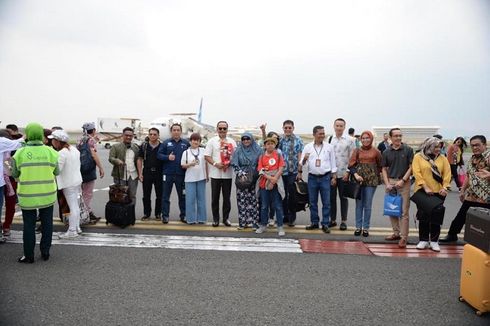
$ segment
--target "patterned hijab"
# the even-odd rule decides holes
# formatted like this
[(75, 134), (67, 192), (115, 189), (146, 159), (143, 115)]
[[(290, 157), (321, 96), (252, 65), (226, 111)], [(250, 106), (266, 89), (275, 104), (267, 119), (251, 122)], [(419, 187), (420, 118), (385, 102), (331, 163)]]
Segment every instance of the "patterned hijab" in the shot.
[(431, 164), (432, 175), (435, 180), (442, 184), (443, 183), (443, 179), (434, 161), (436, 160), (439, 155), (436, 156), (435, 151), (435, 147), (440, 144), (441, 140), (435, 137), (429, 137), (424, 140), (420, 147), (420, 152), (421, 156)]
[(231, 165), (237, 167), (250, 166), (256, 168), (258, 161), (259, 156), (262, 154), (262, 150), (255, 140), (251, 133), (246, 132), (242, 134), (242, 137), (249, 137), (251, 140), (250, 145), (246, 146), (241, 141), (234, 153), (232, 158)]

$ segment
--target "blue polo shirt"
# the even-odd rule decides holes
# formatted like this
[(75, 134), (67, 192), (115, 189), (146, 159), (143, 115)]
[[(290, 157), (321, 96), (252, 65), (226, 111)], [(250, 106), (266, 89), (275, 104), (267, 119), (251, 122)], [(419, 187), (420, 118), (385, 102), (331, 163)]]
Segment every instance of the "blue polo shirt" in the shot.
[[(185, 175), (185, 170), (181, 166), (181, 160), (183, 152), (190, 147), (190, 143), (186, 140), (181, 138), (177, 141), (171, 138), (162, 142), (158, 151), (157, 156), (158, 159), (163, 161), (163, 175)], [(175, 161), (169, 161), (169, 156), (172, 152), (175, 156)]]

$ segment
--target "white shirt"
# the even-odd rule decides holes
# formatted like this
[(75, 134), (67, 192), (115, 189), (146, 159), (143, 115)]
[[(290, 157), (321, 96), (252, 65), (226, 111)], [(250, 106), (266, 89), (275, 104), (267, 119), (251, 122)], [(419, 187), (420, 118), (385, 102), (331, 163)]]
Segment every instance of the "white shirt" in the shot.
[[(218, 135), (209, 140), (206, 146), (205, 150), (204, 155), (212, 158), (215, 163), (221, 163), (221, 159), (220, 150), (221, 140)], [(209, 177), (216, 179), (232, 179), (233, 171), (232, 167), (230, 166), (224, 171), (223, 169), (219, 169), (215, 166), (209, 165)], [(226, 142), (232, 145), (234, 151), (237, 146), (235, 141), (231, 137), (226, 137)]]
[(59, 157), (58, 161), (59, 175), (56, 176), (57, 181), (58, 189), (62, 189), (81, 185), (82, 181), (82, 177), (80, 171), (80, 154), (76, 147), (70, 145), (70, 148), (64, 148), (59, 151)]
[(355, 143), (350, 137), (342, 136), (339, 138), (333, 135), (330, 143), (334, 148), (337, 169), (337, 177), (339, 178), (343, 177), (347, 169), (350, 158), (354, 149), (356, 148)]
[(135, 164), (134, 163), (134, 154), (133, 150), (129, 149), (126, 150), (126, 155), (125, 159), (127, 175), (128, 179), (130, 177), (134, 180), (135, 180), (139, 177), (138, 176)]
[(2, 157), (2, 164), (0, 164), (0, 187), (4, 186), (5, 185), (5, 181), (3, 177), (4, 171), (4, 163), (5, 165), (4, 153), (7, 153), (15, 150), (21, 147), (23, 139), (13, 140), (8, 139), (4, 137), (0, 137), (0, 157)]
[(196, 149), (190, 148), (183, 152), (181, 160), (181, 165), (193, 163), (197, 159), (199, 164), (194, 166), (188, 167), (186, 170), (184, 182), (195, 182), (200, 181), (206, 179), (206, 174), (205, 169), (207, 164), (204, 158), (204, 149), (199, 147)]
[[(336, 173), (337, 169), (334, 150), (333, 146), (325, 142), (320, 145), (314, 145), (314, 142), (305, 145), (301, 158), (302, 163), (307, 152), (310, 155), (306, 164), (309, 173), (317, 175), (321, 175), (327, 173), (327, 172)], [(319, 166), (317, 166), (317, 160), (319, 160)]]

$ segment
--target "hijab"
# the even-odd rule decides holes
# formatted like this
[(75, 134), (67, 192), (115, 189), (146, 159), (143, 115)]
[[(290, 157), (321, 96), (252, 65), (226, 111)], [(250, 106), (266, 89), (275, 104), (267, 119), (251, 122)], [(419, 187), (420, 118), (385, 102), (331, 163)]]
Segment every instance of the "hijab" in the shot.
[(251, 141), (250, 140), (250, 145), (246, 146), (241, 141), (236, 150), (233, 154), (231, 165), (238, 167), (246, 166), (250, 166), (256, 168), (259, 156), (262, 154), (262, 150), (255, 140), (251, 133), (246, 132), (240, 137), (249, 137)]
[[(369, 131), (363, 131), (360, 136), (361, 140), (361, 148), (364, 150), (368, 150), (372, 148), (372, 143), (373, 145), (374, 138), (373, 134)], [(367, 135), (366, 134), (370, 137), (370, 143), (366, 146), (362, 145), (362, 141), (363, 135)]]
[(440, 140), (435, 137), (429, 137), (424, 140), (420, 147), (420, 155), (431, 164), (432, 175), (434, 179), (438, 182), (442, 184), (443, 180), (442, 176), (434, 162), (438, 156), (435, 155), (435, 147), (440, 144)]

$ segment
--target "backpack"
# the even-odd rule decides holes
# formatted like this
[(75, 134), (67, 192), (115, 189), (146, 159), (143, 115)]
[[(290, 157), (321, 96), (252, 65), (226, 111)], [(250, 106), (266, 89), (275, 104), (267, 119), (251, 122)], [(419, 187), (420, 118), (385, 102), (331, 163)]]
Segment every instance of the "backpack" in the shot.
[(296, 180), (293, 186), (294, 188), (290, 196), (289, 205), (290, 210), (297, 212), (302, 211), (306, 211), (306, 208), (309, 207), (308, 186), (307, 182), (300, 180)]
[(86, 139), (82, 141), (82, 142), (78, 147), (78, 149), (80, 153), (80, 173), (85, 174), (95, 169), (96, 165), (96, 164), (92, 156), (92, 153), (88, 144), (88, 139)]

